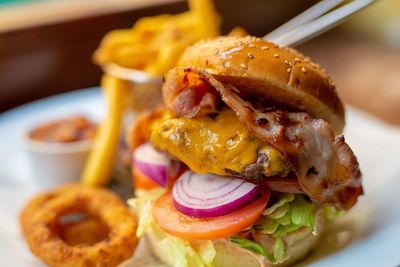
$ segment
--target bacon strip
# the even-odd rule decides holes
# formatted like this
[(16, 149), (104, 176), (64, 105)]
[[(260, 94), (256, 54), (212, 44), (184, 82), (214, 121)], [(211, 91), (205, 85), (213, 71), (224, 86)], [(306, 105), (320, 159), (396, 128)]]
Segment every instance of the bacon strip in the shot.
[[(173, 84), (179, 84), (190, 75), (190, 80), (197, 83), (206, 82), (213, 86), (226, 104), (235, 111), (238, 117), (247, 127), (254, 136), (278, 149), (288, 158), (304, 192), (317, 204), (330, 203), (341, 209), (349, 209), (356, 203), (358, 196), (362, 193), (361, 174), (357, 160), (353, 152), (345, 142), (343, 136), (335, 137), (331, 126), (322, 119), (316, 119), (303, 112), (289, 112), (277, 109), (265, 110), (256, 109), (253, 102), (246, 101), (232, 84), (219, 82), (215, 77), (205, 71), (194, 69), (175, 69), (166, 74), (163, 92), (170, 97), (165, 99), (167, 104), (176, 114), (184, 116), (190, 113), (190, 117), (196, 116), (203, 100), (199, 98), (195, 101), (187, 101), (184, 96), (187, 89), (192, 89), (191, 84), (187, 82), (186, 89), (181, 86), (177, 88)], [(211, 90), (207, 90), (208, 94), (216, 94)], [(214, 105), (207, 105), (208, 109)], [(197, 82), (195, 76), (197, 74)]]
[(168, 79), (165, 78), (163, 84), (163, 96), (164, 100), (172, 110), (179, 111), (179, 115), (191, 118), (196, 116), (200, 111), (203, 114), (210, 113), (216, 110), (218, 103), (217, 93), (213, 87), (205, 80), (200, 77), (197, 73), (193, 72), (189, 69), (188, 70), (172, 71), (168, 73)]

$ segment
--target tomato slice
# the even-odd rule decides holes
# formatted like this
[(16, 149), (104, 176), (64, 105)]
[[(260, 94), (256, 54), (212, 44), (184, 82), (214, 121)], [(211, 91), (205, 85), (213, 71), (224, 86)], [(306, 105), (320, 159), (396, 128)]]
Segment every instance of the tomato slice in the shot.
[(172, 195), (170, 191), (167, 192), (159, 198), (156, 201), (153, 207), (153, 216), (158, 225), (167, 232), (175, 236), (188, 240), (203, 239), (210, 240), (227, 237), (237, 233), (255, 224), (265, 209), (270, 195), (270, 191), (266, 190), (263, 193), (262, 197), (246, 207), (227, 215), (213, 218), (197, 218), (185, 215), (176, 210), (173, 204)]
[(132, 169), (132, 177), (133, 181), (134, 189), (140, 189), (149, 190), (160, 186), (155, 182), (142, 173), (138, 168), (134, 167)]

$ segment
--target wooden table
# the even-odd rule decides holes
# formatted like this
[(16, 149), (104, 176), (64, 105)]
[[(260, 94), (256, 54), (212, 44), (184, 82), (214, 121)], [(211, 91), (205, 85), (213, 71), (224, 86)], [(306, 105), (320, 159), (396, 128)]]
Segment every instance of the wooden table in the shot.
[(387, 44), (382, 43), (368, 39), (349, 35), (340, 31), (335, 31), (310, 42), (300, 47), (303, 52), (309, 56), (316, 62), (323, 66), (336, 82), (338, 91), (345, 102), (367, 111), (393, 124), (400, 125), (400, 47), (391, 47)]

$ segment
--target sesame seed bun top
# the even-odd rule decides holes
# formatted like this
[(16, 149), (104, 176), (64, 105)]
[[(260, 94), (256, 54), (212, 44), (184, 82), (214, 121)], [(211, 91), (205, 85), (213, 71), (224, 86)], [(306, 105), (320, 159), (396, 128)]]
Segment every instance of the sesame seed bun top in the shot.
[(276, 105), (290, 110), (303, 111), (315, 117), (324, 119), (333, 127), (335, 134), (340, 134), (344, 126), (344, 109), (341, 101), (337, 94), (334, 83), (327, 75), (321, 67), (313, 63), (306, 57), (294, 49), (278, 46), (272, 43), (253, 37), (221, 37), (210, 40), (202, 41), (186, 49), (178, 64), (182, 67), (194, 67), (205, 70), (216, 77), (219, 81), (235, 85), (243, 94), (255, 96), (267, 105)]

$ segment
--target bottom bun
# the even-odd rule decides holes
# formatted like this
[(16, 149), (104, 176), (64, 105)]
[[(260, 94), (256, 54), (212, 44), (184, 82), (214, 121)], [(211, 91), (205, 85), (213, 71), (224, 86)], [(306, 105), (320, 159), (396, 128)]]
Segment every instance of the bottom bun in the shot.
[[(325, 223), (323, 213), (322, 211), (317, 211), (317, 234), (313, 234), (309, 228), (304, 227), (297, 230), (284, 237), (287, 245), (286, 251), (289, 256), (287, 260), (279, 264), (272, 264), (268, 262), (262, 257), (248, 250), (242, 248), (225, 240), (217, 240), (213, 241), (216, 254), (212, 262), (212, 266), (217, 267), (264, 267), (271, 266), (278, 267), (288, 266), (304, 258), (318, 242)], [(166, 235), (162, 230), (154, 228), (146, 232), (146, 238), (155, 256), (169, 265), (173, 267), (173, 262), (171, 262), (171, 258), (167, 256), (169, 252), (163, 251), (163, 247), (160, 247), (160, 240)]]

